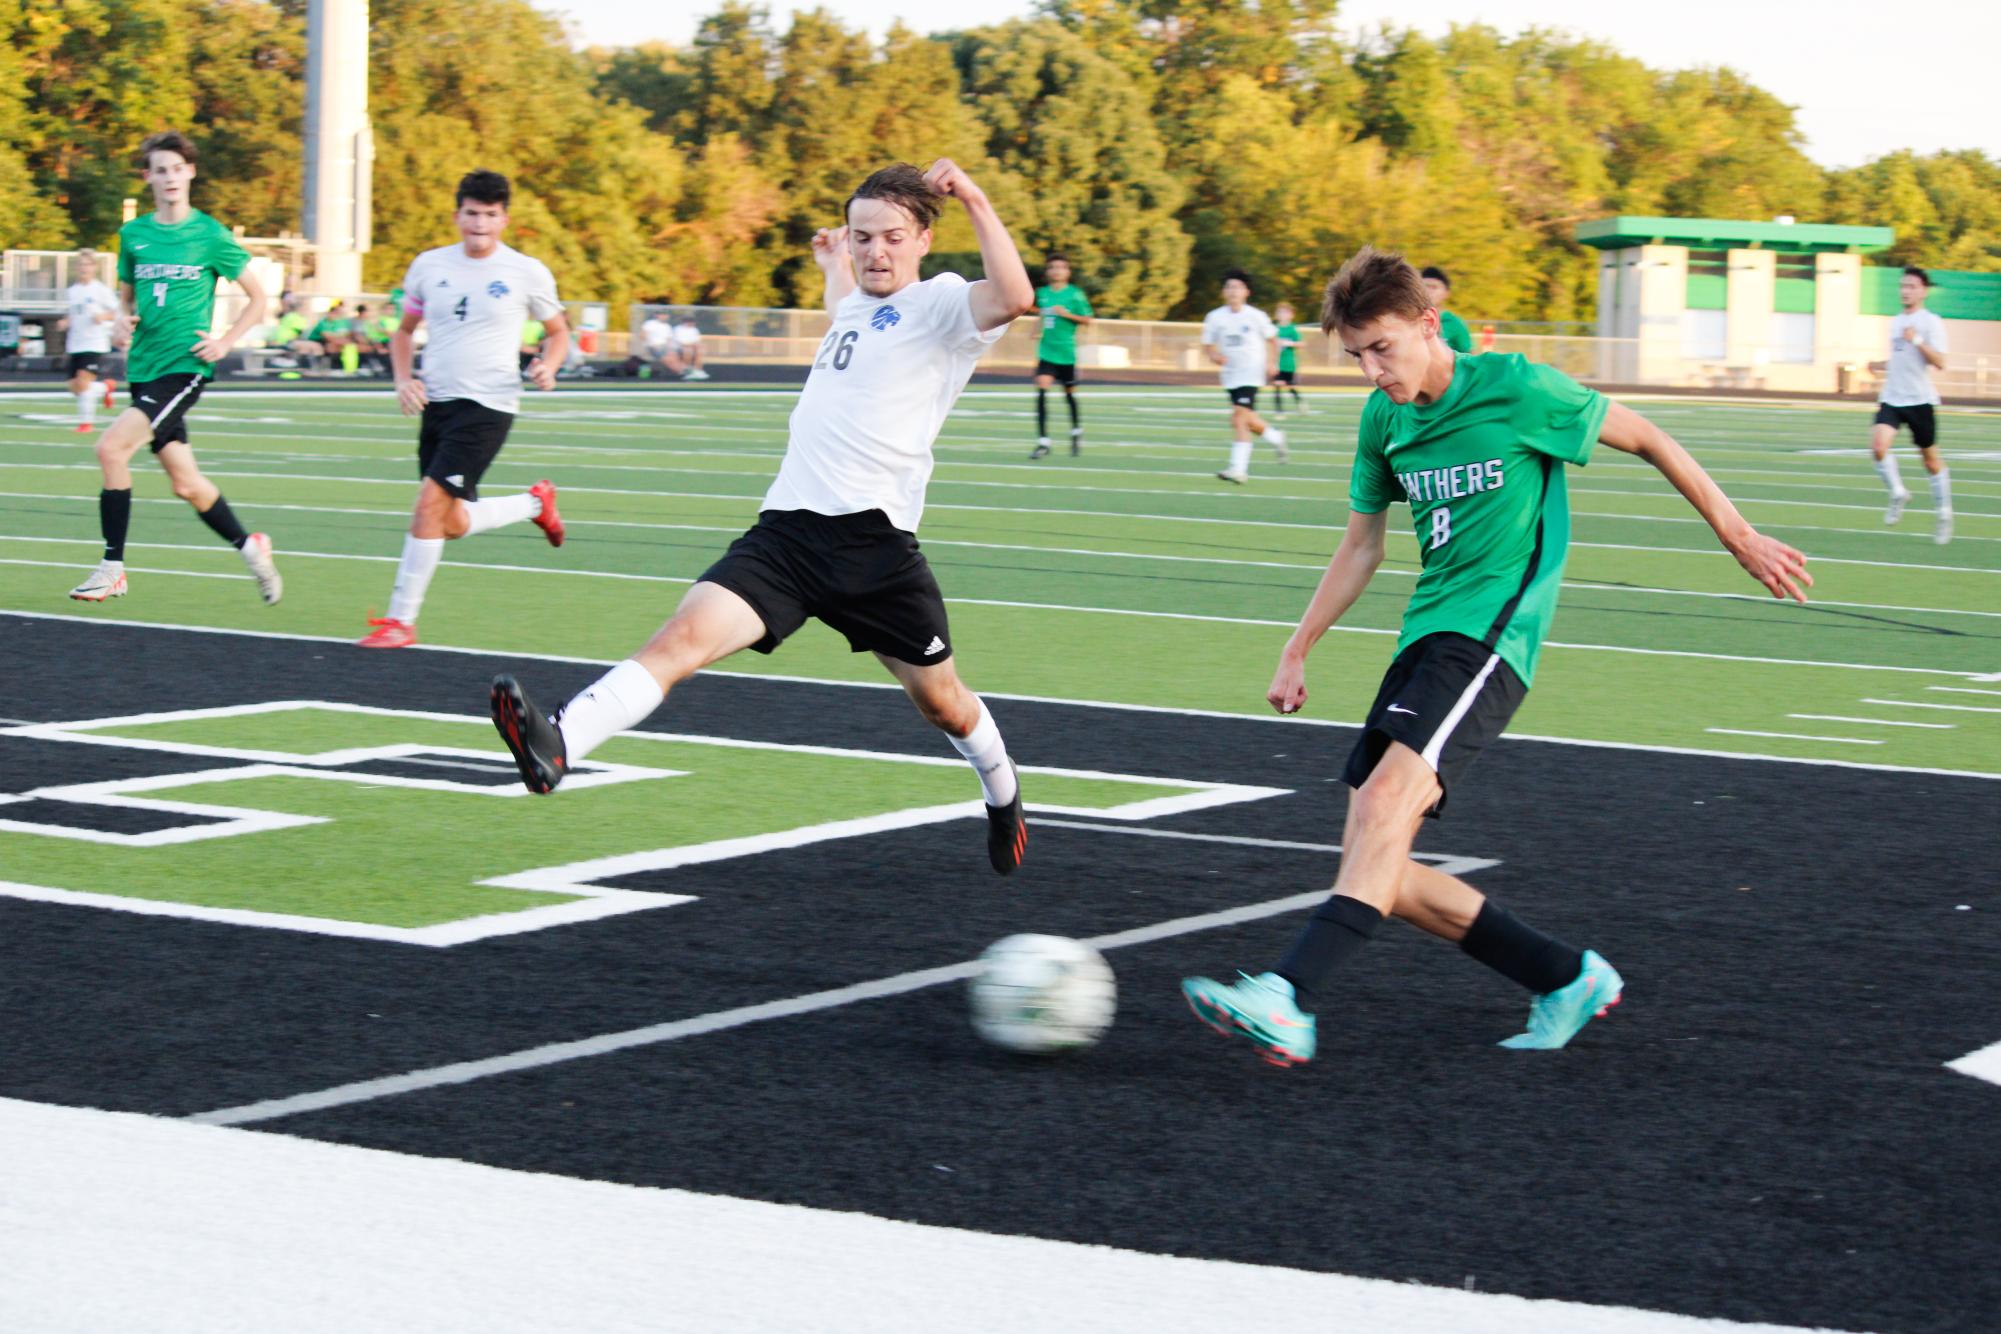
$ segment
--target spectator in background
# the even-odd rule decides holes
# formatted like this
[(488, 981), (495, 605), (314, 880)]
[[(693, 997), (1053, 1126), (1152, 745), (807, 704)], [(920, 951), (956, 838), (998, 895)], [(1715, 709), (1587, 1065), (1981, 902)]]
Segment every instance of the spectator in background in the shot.
[(656, 366), (663, 370), (670, 370), (678, 374), (679, 367), (670, 364), (674, 348), (672, 323), (664, 311), (655, 311), (643, 323), (640, 331), (643, 348), (644, 365), (649, 368)]
[(351, 327), (353, 340), (361, 364), (370, 375), (386, 375), (390, 371), (386, 353), (388, 337), (395, 327), (395, 320), (391, 317), (388, 329), (383, 328), (383, 317), (371, 315), (371, 308), (365, 304), (357, 304)]
[(711, 378), (703, 368), (702, 332), (691, 315), (674, 325), (672, 332), (672, 346), (666, 362), (670, 370), (678, 371), (684, 380), (703, 381)]
[(329, 358), (338, 358), (342, 370), (351, 374), (358, 364), (359, 351), (354, 342), (353, 323), (345, 302), (337, 301), (309, 330), (307, 337), (318, 345), (322, 353)]
[(309, 337), (309, 321), (300, 307), (299, 298), (289, 293), (282, 298), (281, 313), (272, 330), (270, 345), (288, 351), (303, 367), (313, 367), (324, 349)]
[(519, 362), (521, 371), (525, 376), (530, 365), (540, 354), (540, 346), (546, 335), (546, 326), (542, 321), (530, 318), (523, 325), (521, 346), (519, 350)]

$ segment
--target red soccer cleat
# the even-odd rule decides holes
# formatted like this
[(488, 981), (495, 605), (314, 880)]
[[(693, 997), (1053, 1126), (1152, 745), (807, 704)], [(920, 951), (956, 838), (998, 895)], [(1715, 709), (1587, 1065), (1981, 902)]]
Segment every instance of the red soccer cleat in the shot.
[(366, 636), (354, 642), (359, 647), (373, 649), (390, 649), (405, 648), (417, 644), (417, 639), (413, 625), (395, 619), (371, 617), (368, 622), (374, 629)]
[(564, 543), (565, 529), (556, 505), (556, 488), (551, 481), (545, 479), (536, 483), (529, 489), (529, 493), (539, 498), (542, 506), (540, 513), (531, 520), (543, 530), (551, 546), (559, 547)]
[(77, 423), (73, 429), (75, 433), (87, 433), (92, 432), (95, 428), (93, 424)]
[(102, 381), (104, 392), (104, 401), (107, 408), (115, 408), (114, 394), (116, 387), (116, 380), (106, 379)]

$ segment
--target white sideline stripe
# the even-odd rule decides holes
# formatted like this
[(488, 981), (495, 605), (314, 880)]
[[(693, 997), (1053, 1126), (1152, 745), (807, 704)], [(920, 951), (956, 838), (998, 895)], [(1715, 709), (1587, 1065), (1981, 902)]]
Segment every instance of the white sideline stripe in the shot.
[(1915, 708), (1945, 711), (1972, 712), (1986, 714), (2001, 714), (2001, 707), (1995, 707), (1953, 704), (1941, 704), (1925, 702), (1897, 701), (1864, 697), (1861, 702), (1887, 706)]
[[(2001, 772), (1870, 762), (1575, 737), (1509, 732), (1506, 739), (1571, 746), (1734, 760), (1842, 768), (1879, 772), (2001, 781)], [(1291, 726), (1361, 728), (1359, 721), (1130, 703), (981, 690), (982, 698), (1121, 712)], [(302, 643), (347, 644), (352, 641), (339, 637), (218, 627), (177, 625), (124, 618), (0, 608), (0, 620), (10, 617), (121, 626), (171, 633), (189, 633), (269, 639)], [(702, 673), (732, 679), (871, 690), (902, 690), (894, 681), (860, 681), (777, 673), (746, 672), (709, 668)], [(615, 660), (545, 653), (530, 654), (471, 646), (418, 644), (405, 651), (425, 651), (494, 658), (512, 658), (605, 668), (615, 665)], [(1976, 680), (1999, 679), (1964, 673), (1942, 673)]]
[(1996, 1042), (1946, 1064), (1948, 1069), (2001, 1086), (2001, 1042)]
[[(248, 574), (230, 574), (218, 572), (201, 572), (138, 566), (127, 563), (128, 573), (135, 574), (208, 578), (217, 579), (250, 578)], [(82, 568), (74, 561), (37, 560), (22, 558), (0, 558), (0, 565), (54, 568), (75, 570)], [(101, 543), (89, 543), (94, 546)]]
[(1799, 734), (1786, 732), (1707, 727), (1704, 731), (1714, 734), (1800, 740), (1804, 741), (1867, 745), (1871, 746), (1884, 744), (1881, 740)]
[(1925, 723), (1849, 716), (1795, 713), (1786, 715), (1793, 719), (1815, 721), (1834, 721), (1859, 724), (1940, 730), (1953, 730), (1957, 724)]
[[(476, 1330), (489, 1334), (638, 1330), (817, 1331), (821, 1334), (930, 1334), (957, 1329), (1172, 1334), (1243, 1326), (1251, 1311), (1262, 1334), (1315, 1334), (1336, 1329), (1423, 1334), (1801, 1334), (1778, 1327), (1136, 1251), (911, 1223), (847, 1212), (573, 1178), (125, 1113), (38, 1104), (0, 1099), (0, 1141), (9, 1145), (8, 1214), (35, 1224), (10, 1228), (7, 1300), (12, 1325), (24, 1331), (123, 1330), (348, 1334), (360, 1330)], [(104, 1282), (106, 1238), (126, 1238), (114, 1282)]]
[[(1331, 524), (1063, 508), (980, 505), (932, 501), (927, 501), (926, 512), (945, 511), (1001, 514), (1011, 516), (1061, 516), (1309, 531), (1326, 535), (1333, 531)], [(640, 500), (668, 499), (754, 503), (762, 501), (762, 495), (575, 486), (561, 488), (578, 494), (620, 496)], [(298, 473), (267, 473), (211, 468), (211, 477), (303, 482), (315, 481), (410, 488), (407, 478), (380, 478)], [(2000, 569), (1853, 558), (1813, 557), (1813, 564), (1997, 575)], [(1731, 557), (1722, 549), (1653, 546), (1571, 540), (1570, 547), (1668, 554)], [(1701, 517), (1573, 512), (1573, 518), (1701, 524)], [(1774, 524), (1769, 527), (1798, 531), (1820, 531), (1897, 537), (1879, 528), (1816, 528), (1812, 525)], [(0, 467), (52, 471), (99, 471), (96, 465), (9, 463)], [(2001, 537), (1961, 534), (1960, 541), (2001, 541)], [(1391, 536), (1416, 542), (1418, 535), (1397, 529)], [(1211, 493), (1192, 491), (1172, 494), (1201, 498)], [(1216, 496), (1230, 496), (1235, 492), (1215, 492)]]
[[(1326, 569), (1326, 562), (1291, 562), (964, 540), (928, 537), (925, 545), (1048, 555), (1299, 571), (1318, 574)], [(1611, 583), (1593, 580), (1563, 580), (1562, 588), (1630, 595), (1680, 596), (1786, 606), (1769, 595)], [(1811, 607), (1874, 610), (1924, 614), (2001, 618), (2001, 611), (1815, 599)], [(695, 525), (613, 520), (568, 520), (570, 529), (597, 527), (737, 534), (743, 525)], [(404, 517), (398, 510), (263, 504), (258, 508), (317, 513), (363, 514)], [(0, 534), (0, 540), (91, 547), (102, 545), (98, 539)], [(338, 553), (287, 551), (286, 556), (394, 562), (399, 557)], [(151, 551), (217, 552), (214, 544), (146, 543), (132, 545)], [(529, 569), (550, 573), (592, 573), (569, 569), (488, 565), (477, 561), (454, 563), (465, 568)], [(1376, 571), (1379, 577), (1418, 578), (1420, 570), (1381, 567)], [(142, 503), (182, 505), (177, 499), (139, 498)], [(0, 492), (0, 497), (39, 498), (30, 493)], [(56, 497), (86, 503), (87, 497)]]
[(1963, 687), (1927, 686), (1927, 690), (1956, 693), (1965, 693), (1989, 696), (2001, 696), (2001, 690), (1991, 690)]
[[(973, 977), (982, 966), (976, 960), (914, 971), (789, 998), (565, 1042), (553, 1043), (492, 1057), (454, 1063), (335, 1086), (321, 1090), (193, 1114), (183, 1119), (208, 1125), (244, 1125), (484, 1079), (735, 1028), (767, 1020), (788, 1018), (869, 1000), (891, 997)], [(1328, 890), (1320, 890), (1176, 919), (1086, 939), (1095, 949), (1110, 950), (1263, 918), (1318, 904), (1326, 899)], [(1494, 864), (1479, 858), (1438, 858), (1442, 870)]]
[[(1900, 672), (1972, 678), (1974, 674), (1933, 668), (1796, 659), (1545, 640), (1544, 648), (1860, 671)], [(1291, 629), (1297, 622), (1270, 618), (1235, 617), (1145, 609), (1102, 607), (952, 596), (945, 600), (952, 605), (1168, 620), (1180, 622)], [(455, 567), (462, 570), (545, 575), (679, 585), (689, 585), (695, 580), (672, 576), (468, 562)], [(399, 558), (342, 553), (288, 552), (289, 557), (393, 563)], [(240, 576), (155, 567), (130, 567), (133, 573), (161, 576), (236, 578)], [(1394, 637), (1401, 633), (1397, 628), (1335, 625), (1328, 632)], [(73, 568), (73, 563), (0, 558), (0, 564)], [(348, 640), (327, 637), (330, 642), (352, 643)]]

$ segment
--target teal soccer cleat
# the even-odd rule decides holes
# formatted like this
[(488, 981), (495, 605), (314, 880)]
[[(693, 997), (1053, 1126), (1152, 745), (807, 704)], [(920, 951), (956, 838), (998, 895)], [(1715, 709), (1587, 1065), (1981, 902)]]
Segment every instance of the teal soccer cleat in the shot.
[(1603, 1015), (1621, 1000), (1624, 979), (1598, 952), (1588, 950), (1583, 953), (1583, 966), (1577, 978), (1566, 986), (1534, 998), (1526, 1031), (1497, 1044), (1505, 1048), (1551, 1050), (1563, 1047), (1593, 1018)]
[(1316, 1047), (1314, 1016), (1298, 1009), (1291, 984), (1277, 974), (1268, 972), (1255, 976), (1240, 974), (1241, 981), (1228, 985), (1207, 977), (1184, 978), (1181, 988), (1193, 1012), (1211, 1027), (1227, 1036), (1242, 1035), (1248, 1039), (1267, 1063), (1286, 1068), (1312, 1060)]

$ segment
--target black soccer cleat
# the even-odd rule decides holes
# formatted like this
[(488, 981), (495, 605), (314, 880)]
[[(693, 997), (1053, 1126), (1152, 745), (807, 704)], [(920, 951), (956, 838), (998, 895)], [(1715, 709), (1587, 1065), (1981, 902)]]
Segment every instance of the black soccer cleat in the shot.
[(1011, 802), (1003, 807), (987, 805), (989, 858), (994, 870), (1002, 876), (1011, 875), (1020, 865), (1025, 854), (1027, 839), (1027, 829), (1024, 814), (1017, 769), (1017, 791)]
[(490, 693), (491, 715), (498, 732), (515, 760), (524, 783), (531, 792), (547, 795), (561, 782), (567, 770), (566, 748), (560, 730), (536, 708), (516, 679), (507, 674), (494, 677)]

